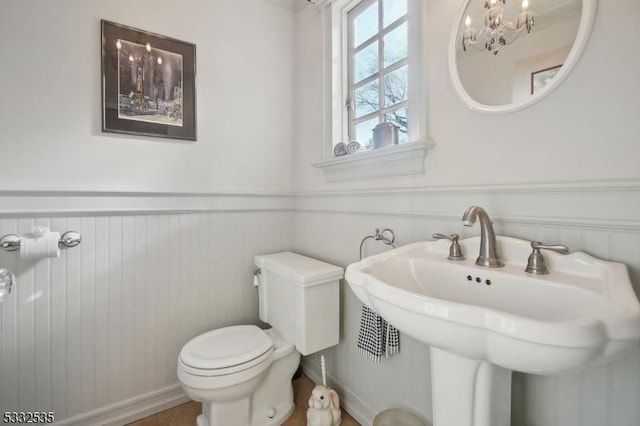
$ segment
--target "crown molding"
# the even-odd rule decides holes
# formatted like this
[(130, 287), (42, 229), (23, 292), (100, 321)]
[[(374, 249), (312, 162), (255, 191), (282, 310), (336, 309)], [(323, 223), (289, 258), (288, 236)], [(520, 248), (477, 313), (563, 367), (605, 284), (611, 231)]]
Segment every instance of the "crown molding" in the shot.
[(334, 0), (306, 0), (313, 4), (319, 9), (321, 9), (327, 6), (331, 5), (331, 2), (332, 4)]
[[(277, 6), (288, 10), (292, 12), (297, 12), (303, 9), (309, 5), (309, 0), (267, 0), (268, 2), (273, 4)], [(324, 0), (318, 0), (321, 1), (326, 1)]]

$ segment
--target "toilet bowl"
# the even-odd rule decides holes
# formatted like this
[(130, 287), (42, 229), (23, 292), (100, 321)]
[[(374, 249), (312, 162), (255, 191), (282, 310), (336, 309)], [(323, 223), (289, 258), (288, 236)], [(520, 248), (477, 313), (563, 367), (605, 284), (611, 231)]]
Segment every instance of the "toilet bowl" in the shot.
[(254, 325), (238, 325), (219, 328), (195, 337), (182, 348), (178, 360), (178, 377), (186, 394), (191, 398), (202, 403), (202, 413), (197, 419), (197, 426), (280, 426), (291, 414), (294, 408), (292, 378), (299, 365), (300, 357), (337, 344), (339, 339), (339, 280), (343, 275), (342, 268), (289, 252), (256, 257), (256, 267), (262, 269), (259, 284), (259, 311), (261, 320), (273, 326), (265, 331)]
[(178, 360), (178, 377), (187, 395), (192, 399), (203, 403), (203, 412), (197, 419), (197, 426), (273, 426), (282, 424), (294, 409), (291, 379), (299, 364), (300, 355), (291, 343), (287, 342), (278, 332), (272, 329), (263, 330), (253, 325), (241, 325), (217, 329), (194, 338), (183, 347)]

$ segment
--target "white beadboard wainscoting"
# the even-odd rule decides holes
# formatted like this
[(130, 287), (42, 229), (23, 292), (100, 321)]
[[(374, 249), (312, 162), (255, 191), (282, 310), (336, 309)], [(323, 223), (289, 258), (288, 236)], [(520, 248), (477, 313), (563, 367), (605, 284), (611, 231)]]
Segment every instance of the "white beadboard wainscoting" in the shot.
[[(375, 228), (391, 228), (396, 232), (398, 245), (429, 239), (433, 232), (458, 233), (465, 237), (479, 234), (479, 227), (465, 228), (460, 220), (466, 208), (475, 204), (485, 207), (492, 219), (498, 234), (567, 245), (574, 251), (584, 251), (601, 258), (623, 262), (628, 266), (636, 292), (640, 294), (640, 183), (623, 183), (541, 185), (333, 192), (297, 194), (296, 205), (295, 251), (343, 266), (358, 260), (360, 240), (365, 236), (372, 234)], [(559, 376), (538, 376), (513, 373), (512, 426), (638, 426), (640, 422), (640, 348), (636, 347), (611, 364), (590, 368), (578, 373)], [(363, 424), (370, 425), (377, 412), (394, 407), (405, 407), (427, 419), (431, 419), (431, 402), (430, 365), (428, 347), (406, 336), (401, 335), (401, 353), (377, 364), (360, 355), (356, 347), (361, 304), (343, 280), (341, 341), (339, 345), (325, 352), (330, 383), (341, 393), (342, 402), (350, 413)], [(319, 354), (303, 360), (303, 366), (314, 380), (319, 380)], [(366, 244), (365, 255), (387, 250), (386, 246), (370, 240)], [(522, 259), (524, 269), (527, 259)]]
[(0, 411), (53, 411), (58, 424), (72, 425), (123, 424), (127, 421), (186, 400), (176, 377), (177, 355), (183, 344), (196, 335), (217, 327), (258, 321), (257, 292), (251, 283), (254, 255), (291, 249), (293, 239), (293, 199), (291, 195), (269, 194), (57, 193), (56, 192), (0, 192), (0, 234), (26, 233), (35, 225), (47, 226), (56, 231), (76, 230), (82, 233), (83, 241), (79, 246), (64, 250), (59, 258), (31, 261), (20, 259), (19, 254), (0, 251), (0, 267), (6, 267), (16, 274), (17, 282), (13, 292), (0, 307)]
[[(457, 232), (464, 236), (478, 235), (479, 228), (463, 228), (460, 218), (467, 207), (476, 203), (487, 209), (499, 234), (566, 244), (572, 249), (628, 264), (637, 294), (640, 287), (640, 183), (619, 183), (383, 190), (288, 194), (93, 193), (44, 191), (0, 192), (0, 234), (28, 232), (34, 224), (48, 226), (56, 231), (77, 230), (84, 236), (80, 247), (64, 250), (60, 258), (31, 261), (21, 260), (16, 253), (0, 252), (0, 265), (17, 273), (18, 285), (0, 309), (0, 410), (54, 411), (61, 425), (119, 424), (179, 403), (185, 398), (176, 378), (176, 361), (179, 348), (194, 335), (219, 326), (258, 321), (257, 295), (250, 282), (254, 255), (291, 249), (342, 266), (357, 260), (360, 240), (378, 227), (394, 228), (399, 245), (429, 238), (432, 232)], [(549, 377), (513, 374), (513, 426), (637, 426), (640, 422), (640, 350), (638, 346), (613, 363), (570, 375)], [(330, 383), (339, 390), (344, 406), (364, 425), (370, 425), (376, 413), (389, 407), (405, 407), (428, 419), (432, 417), (428, 347), (403, 335), (400, 354), (376, 364), (361, 356), (356, 347), (361, 305), (344, 282), (341, 291), (341, 343), (326, 353)], [(319, 354), (303, 360), (306, 371), (319, 382)], [(366, 255), (381, 251), (387, 247), (370, 240), (365, 247)]]

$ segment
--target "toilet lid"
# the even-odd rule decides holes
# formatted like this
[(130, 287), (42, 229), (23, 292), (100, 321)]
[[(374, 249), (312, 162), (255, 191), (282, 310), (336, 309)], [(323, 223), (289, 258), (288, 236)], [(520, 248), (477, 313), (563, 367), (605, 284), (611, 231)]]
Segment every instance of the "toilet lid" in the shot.
[(184, 346), (180, 355), (182, 362), (188, 366), (200, 369), (222, 369), (246, 363), (257, 358), (272, 349), (273, 342), (265, 332), (256, 326), (252, 325), (239, 325), (226, 327), (214, 330), (195, 337)]

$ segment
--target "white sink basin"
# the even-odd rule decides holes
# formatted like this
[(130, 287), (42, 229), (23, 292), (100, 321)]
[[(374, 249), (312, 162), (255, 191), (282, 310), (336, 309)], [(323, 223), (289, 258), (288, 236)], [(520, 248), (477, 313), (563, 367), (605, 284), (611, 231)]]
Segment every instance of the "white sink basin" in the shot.
[(640, 306), (631, 286), (626, 268), (623, 264), (604, 261), (579, 252), (568, 255), (545, 252), (550, 275), (537, 275), (524, 272), (528, 255), (531, 251), (530, 242), (507, 237), (497, 237), (498, 248), (507, 266), (500, 268), (484, 268), (474, 264), (479, 244), (479, 236), (459, 241), (467, 259), (463, 261), (447, 260), (449, 241), (419, 242), (368, 258), (348, 266), (345, 277), (359, 299), (371, 307), (401, 331), (425, 343), (468, 358), (485, 360), (508, 369), (539, 374), (551, 374), (582, 367), (589, 363), (606, 359), (633, 344), (640, 336)]
[[(434, 415), (435, 425), (495, 425), (508, 424), (508, 413), (491, 413), (495, 405), (490, 395), (485, 395), (488, 406), (478, 414), (478, 390), (482, 388), (507, 401), (510, 394), (510, 375), (512, 370), (538, 374), (553, 374), (581, 368), (593, 363), (605, 361), (636, 343), (640, 336), (640, 305), (632, 288), (626, 268), (623, 264), (600, 260), (581, 252), (565, 255), (547, 251), (543, 252), (551, 274), (537, 275), (524, 272), (531, 249), (529, 241), (497, 236), (497, 247), (506, 267), (492, 268), (476, 266), (474, 262), (479, 250), (480, 238), (475, 237), (459, 241), (467, 260), (453, 261), (447, 259), (450, 242), (445, 240), (418, 242), (364, 259), (347, 267), (345, 276), (356, 296), (402, 332), (432, 346), (432, 377), (434, 389), (434, 411), (440, 410), (440, 417)], [(469, 421), (461, 418), (462, 407), (444, 407), (437, 400), (441, 394), (441, 403), (450, 405), (449, 398), (459, 398), (461, 386), (471, 387), (467, 404)], [(440, 382), (443, 387), (452, 387), (450, 395), (438, 388)]]

